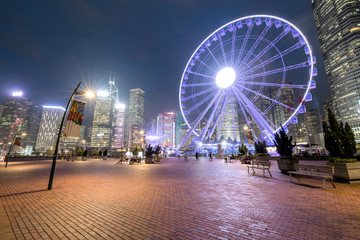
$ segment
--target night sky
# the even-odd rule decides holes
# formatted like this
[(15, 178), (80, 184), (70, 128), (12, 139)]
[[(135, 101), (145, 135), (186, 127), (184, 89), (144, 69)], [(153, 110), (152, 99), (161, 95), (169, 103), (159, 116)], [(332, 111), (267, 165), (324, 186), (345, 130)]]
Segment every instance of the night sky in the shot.
[(254, 14), (267, 14), (282, 17), (296, 25), (305, 34), (312, 45), (316, 56), (319, 75), (316, 79), (318, 86), (315, 93), (320, 99), (329, 96), (329, 90), (325, 74), (311, 8), (311, 0), (253, 0), (249, 1), (189, 0), (178, 0), (158, 1), (154, 0), (132, 1), (123, 1), (115, 0), (97, 1), (63, 0), (59, 1), (15, 0), (1, 0), (0, 5), (0, 98), (2, 104), (12, 90), (22, 90), (25, 96), (42, 104), (53, 104), (64, 106), (79, 81), (83, 82), (83, 87), (99, 88), (107, 83), (111, 72), (116, 72), (116, 80), (121, 102), (128, 104), (129, 88), (141, 88), (146, 92), (145, 105), (145, 116), (151, 116), (162, 112), (179, 110), (178, 93), (180, 79), (186, 63), (197, 46), (214, 30), (232, 20)]

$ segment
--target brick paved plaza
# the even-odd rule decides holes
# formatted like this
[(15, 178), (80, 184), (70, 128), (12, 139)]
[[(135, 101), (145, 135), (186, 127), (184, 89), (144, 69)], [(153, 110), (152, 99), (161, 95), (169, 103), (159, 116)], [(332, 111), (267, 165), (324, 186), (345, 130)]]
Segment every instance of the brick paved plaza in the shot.
[(0, 239), (360, 239), (360, 184), (348, 184), (336, 183), (337, 188), (322, 189), (322, 180), (307, 179), (303, 181), (314, 186), (307, 186), (290, 183), (288, 176), (281, 174), (276, 165), (276, 161), (272, 161), (271, 171), (274, 179), (248, 175), (246, 165), (238, 163), (224, 163), (221, 159), (210, 162), (204, 158), (197, 161), (191, 158), (188, 163), (173, 157), (158, 164), (124, 165), (115, 165), (116, 159), (101, 160), (93, 159), (70, 162), (62, 160), (58, 161), (52, 191), (46, 191), (51, 165), (50, 161), (42, 161), (10, 163), (7, 169), (1, 163), (0, 170), (0, 191), (2, 203), (0, 207)]

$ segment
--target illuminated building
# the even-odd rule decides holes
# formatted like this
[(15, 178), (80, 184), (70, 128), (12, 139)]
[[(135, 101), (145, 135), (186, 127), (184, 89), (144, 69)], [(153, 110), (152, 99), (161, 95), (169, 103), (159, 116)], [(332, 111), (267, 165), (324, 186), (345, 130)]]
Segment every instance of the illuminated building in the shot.
[(343, 122), (348, 122), (354, 131), (357, 143), (360, 144), (360, 73), (359, 69), (360, 61), (360, 1), (356, 0), (312, 0), (312, 6), (313, 12), (322, 52), (327, 77), (331, 91), (331, 97), (334, 105), (335, 113)]
[(175, 147), (175, 113), (173, 112), (167, 112), (164, 114), (159, 114), (157, 118), (157, 122), (156, 135), (160, 137), (160, 142), (162, 147)]
[(105, 91), (100, 91), (97, 95), (95, 105), (92, 130), (91, 139), (91, 147), (102, 148), (109, 148), (111, 139), (111, 130), (112, 126), (111, 117), (112, 103), (112, 99), (109, 94)]
[(145, 92), (139, 88), (135, 88), (137, 89), (131, 89), (130, 92), (129, 111), (129, 125), (133, 125), (135, 124), (139, 126), (141, 128), (143, 128), (144, 122), (144, 100)]
[(132, 137), (132, 131), (133, 125), (136, 125), (136, 130), (137, 128), (143, 130), (144, 130), (144, 100), (145, 92), (139, 88), (135, 88), (137, 89), (130, 89), (130, 93), (129, 106), (128, 113), (126, 117), (127, 121), (126, 122), (126, 140), (127, 144), (126, 145), (131, 148), (131, 147), (135, 145), (135, 143), (131, 140), (135, 138)]
[(125, 105), (123, 104), (117, 103), (119, 104), (115, 104), (113, 115), (113, 133), (112, 148), (115, 149), (120, 149), (124, 147), (124, 140), (125, 120)]
[(38, 150), (44, 151), (49, 150), (53, 150), (54, 146), (55, 146), (57, 137), (59, 132), (60, 123), (64, 113), (65, 109), (61, 107), (55, 106), (43, 106), (43, 110), (40, 123), (39, 130), (36, 142), (35, 149)]
[(180, 111), (177, 111), (175, 117), (175, 146), (178, 146), (180, 143), (182, 139), (181, 140), (181, 135), (186, 131), (187, 127), (185, 121), (183, 119), (182, 115)]
[(30, 155), (32, 154), (35, 147), (36, 142), (39, 130), (43, 108), (41, 105), (35, 103), (29, 102), (28, 104), (28, 108), (24, 122), (25, 131), (26, 135), (22, 139), (21, 145), (22, 147), (22, 154), (25, 155)]
[(13, 95), (8, 97), (6, 101), (4, 110), (3, 111), (0, 123), (0, 145), (7, 144), (12, 142), (14, 136), (19, 128), (19, 124), (21, 124), (20, 128), (23, 130), (25, 129), (24, 120), (26, 116), (28, 105), (28, 99), (22, 96), (22, 92), (14, 92)]
[(228, 99), (229, 102), (226, 108), (226, 111), (222, 114), (225, 115), (221, 119), (220, 123), (217, 128), (216, 140), (217, 139), (218, 140), (223, 137), (227, 140), (229, 139), (234, 140), (240, 141), (240, 139), (239, 124), (237, 111), (234, 109), (237, 109), (236, 105), (236, 101), (235, 97), (233, 97)]

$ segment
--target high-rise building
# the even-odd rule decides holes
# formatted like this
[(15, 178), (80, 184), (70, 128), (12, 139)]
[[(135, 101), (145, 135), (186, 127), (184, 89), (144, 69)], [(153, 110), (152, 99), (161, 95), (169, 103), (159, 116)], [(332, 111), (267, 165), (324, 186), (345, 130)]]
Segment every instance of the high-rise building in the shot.
[(307, 129), (309, 135), (315, 135), (313, 134), (321, 133), (322, 131), (321, 127), (321, 123), (317, 113), (315, 109), (311, 109), (309, 110), (305, 113)]
[(357, 143), (360, 143), (360, 72), (359, 68), (360, 62), (360, 1), (356, 0), (312, 0), (312, 6), (313, 12), (322, 52), (326, 72), (331, 92), (331, 97), (334, 105), (335, 113), (343, 122), (348, 122), (355, 132)]
[(124, 148), (125, 144), (124, 145), (125, 123), (125, 105), (123, 104), (118, 103), (114, 105), (113, 120), (113, 134), (112, 145), (112, 149), (119, 149)]
[(136, 124), (137, 125), (141, 128), (143, 128), (144, 124), (144, 102), (145, 92), (139, 88), (135, 88), (137, 89), (131, 89), (130, 92), (129, 111), (129, 116), (128, 120), (129, 126), (132, 125)]
[(0, 119), (1, 119), (3, 111), (5, 107), (5, 105), (0, 105)]
[(160, 137), (160, 142), (163, 147), (175, 147), (175, 113), (173, 112), (167, 112), (164, 114), (159, 114), (157, 118), (157, 126), (156, 131), (157, 131), (156, 135)]
[(0, 123), (0, 145), (7, 144), (11, 143), (18, 130), (25, 130), (24, 120), (26, 116), (28, 105), (28, 99), (22, 96), (22, 92), (14, 92), (13, 95), (8, 97), (6, 101), (4, 110), (3, 111)]
[(226, 140), (231, 139), (232, 141), (237, 140), (235, 141), (240, 141), (240, 132), (238, 119), (238, 115), (236, 110), (236, 99), (235, 97), (231, 97), (227, 100), (229, 101), (225, 111), (217, 128), (217, 135), (216, 139), (218, 140), (222, 137)]
[(133, 127), (131, 127), (136, 125), (134, 132), (139, 130), (144, 131), (144, 102), (145, 92), (139, 88), (135, 88), (137, 89), (130, 89), (130, 96), (128, 113), (126, 115), (125, 143), (126, 147), (130, 148), (135, 145), (132, 141), (132, 139), (136, 139), (133, 136)]
[(57, 137), (59, 132), (59, 129), (61, 122), (65, 109), (61, 107), (55, 106), (43, 106), (43, 110), (40, 123), (39, 130), (36, 142), (35, 149), (41, 151), (51, 150), (53, 151), (55, 146)]
[(181, 140), (182, 133), (186, 131), (186, 124), (184, 120), (183, 119), (182, 115), (180, 111), (177, 111), (175, 117), (175, 144), (176, 148), (180, 144), (182, 139)]
[(43, 108), (41, 105), (31, 102), (28, 103), (28, 108), (26, 116), (24, 122), (26, 136), (23, 137), (21, 145), (22, 145), (22, 154), (26, 155), (30, 155), (32, 154), (35, 147), (36, 142), (38, 134)]
[(112, 99), (109, 94), (104, 91), (97, 95), (95, 105), (92, 130), (91, 141), (91, 147), (105, 148), (106, 149), (110, 147), (111, 141), (111, 134), (112, 122), (111, 118), (112, 104)]

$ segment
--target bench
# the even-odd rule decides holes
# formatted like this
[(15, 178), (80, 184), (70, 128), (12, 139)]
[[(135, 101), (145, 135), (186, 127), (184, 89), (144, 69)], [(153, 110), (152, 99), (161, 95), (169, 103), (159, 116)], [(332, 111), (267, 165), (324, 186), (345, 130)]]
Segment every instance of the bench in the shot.
[(141, 164), (141, 158), (131, 158), (129, 162), (129, 165), (136, 163)]
[(120, 158), (118, 162), (117, 161), (116, 165), (121, 164), (124, 162), (125, 164), (125, 162), (129, 162), (129, 159), (125, 157), (124, 158)]
[(255, 175), (255, 169), (259, 169), (263, 170), (263, 175), (265, 178), (265, 171), (267, 171), (272, 179), (272, 175), (270, 171), (270, 162), (268, 161), (252, 160), (250, 166), (247, 166), (248, 170), (248, 175), (250, 167), (253, 171), (253, 175)]
[(329, 179), (334, 188), (336, 188), (336, 187), (333, 181), (334, 167), (332, 166), (323, 166), (309, 165), (295, 164), (294, 167), (295, 167), (295, 171), (288, 171), (290, 178), (290, 182), (292, 182), (292, 175), (295, 175), (299, 182), (300, 184), (301, 182), (299, 177), (300, 175), (307, 176), (321, 178), (323, 179), (323, 188), (326, 189), (326, 179)]

